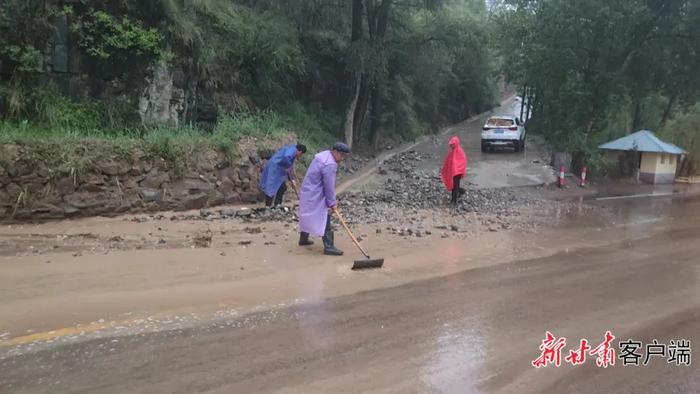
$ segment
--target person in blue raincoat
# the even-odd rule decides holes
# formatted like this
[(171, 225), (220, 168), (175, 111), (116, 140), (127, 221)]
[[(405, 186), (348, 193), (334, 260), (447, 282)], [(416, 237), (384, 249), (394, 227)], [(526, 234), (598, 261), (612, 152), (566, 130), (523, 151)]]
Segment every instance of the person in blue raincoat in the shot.
[(294, 165), (295, 160), (302, 156), (308, 149), (302, 144), (284, 146), (275, 153), (266, 164), (262, 172), (259, 186), (266, 196), (266, 207), (272, 206), (274, 199), (274, 205), (276, 206), (282, 203), (283, 196), (287, 188), (285, 183), (288, 181), (295, 182)]

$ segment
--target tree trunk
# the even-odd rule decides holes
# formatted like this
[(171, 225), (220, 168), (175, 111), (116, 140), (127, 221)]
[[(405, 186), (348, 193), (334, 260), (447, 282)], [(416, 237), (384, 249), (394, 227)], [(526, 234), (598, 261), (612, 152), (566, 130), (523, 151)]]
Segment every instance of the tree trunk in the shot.
[(370, 131), (370, 142), (372, 147), (376, 147), (376, 143), (378, 140), (378, 133), (381, 126), (382, 107), (381, 109), (382, 95), (381, 86), (379, 83), (375, 83), (372, 92), (371, 120)]
[(382, 40), (385, 36), (386, 31), (388, 26), (388, 21), (389, 11), (391, 6), (392, 0), (384, 0), (379, 6), (377, 10), (377, 18), (376, 22), (377, 24), (376, 29), (377, 39)]
[[(353, 87), (351, 93), (346, 109), (344, 125), (345, 142), (352, 148), (353, 143), (357, 138), (355, 131), (357, 127), (357, 106), (364, 81), (363, 75), (361, 70), (355, 70), (350, 81)], [(362, 15), (363, 5), (363, 0), (353, 0), (352, 7), (352, 20), (351, 43), (352, 49), (357, 49), (353, 46), (360, 41), (362, 37), (363, 13)]]
[(354, 86), (354, 91), (352, 99), (350, 101), (346, 110), (344, 129), (345, 136), (345, 140), (349, 147), (352, 147), (353, 142), (354, 122), (358, 99), (360, 91), (361, 83), (359, 75), (355, 77)]
[(358, 103), (356, 109), (354, 125), (355, 131), (355, 137), (357, 142), (362, 136), (362, 127), (364, 123), (365, 116), (367, 112), (370, 96), (370, 90), (371, 90), (369, 86), (368, 75), (364, 74), (361, 79), (361, 86)]
[(526, 120), (529, 120), (532, 114), (534, 96), (533, 92), (531, 88), (527, 89), (528, 94), (527, 99)]
[(527, 121), (523, 117), (525, 105), (525, 101), (527, 97), (528, 86), (524, 86), (523, 89), (523, 91), (521, 95), (520, 116), (521, 123)]
[(362, 16), (363, 8), (363, 0), (353, 0), (352, 9), (352, 26), (351, 41), (356, 42), (360, 40), (362, 36), (363, 14)]
[(667, 122), (674, 105), (677, 98), (677, 93), (673, 93), (671, 97), (669, 98), (668, 102), (661, 119), (659, 127), (661, 129), (665, 126), (666, 122)]
[(632, 123), (630, 132), (626, 133), (629, 134), (638, 130), (639, 130), (641, 121), (641, 101), (637, 95), (634, 100), (634, 106)]
[[(367, 19), (370, 21), (370, 33), (374, 46), (382, 45), (388, 26), (388, 18), (392, 0), (383, 0), (380, 4), (376, 5), (376, 1), (372, 0), (371, 2), (374, 6), (373, 15)], [(382, 81), (383, 75), (375, 75), (371, 91), (371, 107), (370, 142), (374, 148), (378, 138), (378, 133), (381, 126), (382, 108)]]

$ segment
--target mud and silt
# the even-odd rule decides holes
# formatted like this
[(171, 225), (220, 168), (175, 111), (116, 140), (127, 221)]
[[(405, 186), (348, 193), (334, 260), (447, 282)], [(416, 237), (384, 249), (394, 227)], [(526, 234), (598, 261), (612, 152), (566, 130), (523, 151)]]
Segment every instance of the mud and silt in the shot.
[[(592, 341), (609, 329), (619, 338), (667, 340), (693, 337), (700, 329), (698, 245), (700, 202), (668, 199), (605, 202), (607, 208), (578, 202), (559, 202), (541, 197), (552, 191), (548, 188), (480, 189), (487, 174), (502, 176), (493, 183), (506, 184), (511, 170), (493, 171), (501, 156), (486, 158), (492, 165), (479, 167), (459, 205), (453, 208), (437, 176), (438, 156), (419, 148), (383, 162), (371, 187), (357, 188), (340, 196), (340, 207), (371, 253), (387, 258), (384, 269), (357, 273), (349, 270), (355, 249), (346, 236), (335, 237), (347, 254), (342, 258), (323, 256), (318, 242), (312, 247), (296, 247), (296, 211), (292, 202), (287, 208), (238, 207), (205, 209), (187, 214), (175, 213), (3, 227), (0, 237), (0, 299), (0, 345), (15, 340), (23, 345), (3, 348), (0, 363), (0, 392), (337, 392), (341, 391), (428, 392), (569, 392), (616, 391), (697, 392), (700, 382), (694, 370), (659, 364), (643, 370), (631, 368), (597, 369), (594, 364), (580, 367), (536, 370), (531, 366), (546, 329), (574, 341), (583, 337)], [(526, 166), (526, 157), (502, 156), (505, 162)], [(517, 185), (528, 176), (517, 176)]]

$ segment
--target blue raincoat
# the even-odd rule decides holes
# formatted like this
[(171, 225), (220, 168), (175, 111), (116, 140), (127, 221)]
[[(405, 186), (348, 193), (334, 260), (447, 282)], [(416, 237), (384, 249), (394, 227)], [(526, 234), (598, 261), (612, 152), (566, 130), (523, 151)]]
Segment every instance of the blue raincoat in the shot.
[(266, 196), (270, 197), (274, 197), (281, 186), (289, 179), (294, 179), (293, 167), (297, 152), (296, 145), (287, 145), (278, 150), (268, 161), (262, 172), (259, 186)]

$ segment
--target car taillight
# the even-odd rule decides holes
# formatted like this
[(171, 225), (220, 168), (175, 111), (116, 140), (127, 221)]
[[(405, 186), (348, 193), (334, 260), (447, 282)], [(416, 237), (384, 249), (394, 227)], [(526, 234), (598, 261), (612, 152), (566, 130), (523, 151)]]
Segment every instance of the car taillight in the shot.
[(508, 128), (509, 130), (513, 131), (517, 131), (518, 129), (518, 127), (516, 126), (512, 126)]
[(484, 125), (483, 130), (486, 131), (490, 130), (490, 127), (486, 126), (485, 127)]

